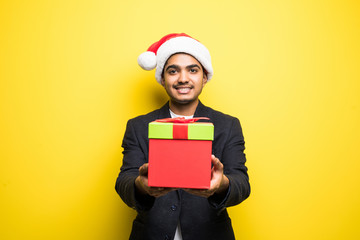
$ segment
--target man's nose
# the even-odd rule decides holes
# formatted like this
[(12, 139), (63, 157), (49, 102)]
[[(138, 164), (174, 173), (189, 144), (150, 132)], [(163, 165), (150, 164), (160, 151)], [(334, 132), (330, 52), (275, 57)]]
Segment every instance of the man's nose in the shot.
[(178, 81), (182, 83), (187, 83), (188, 81), (188, 77), (186, 71), (181, 71), (180, 74)]

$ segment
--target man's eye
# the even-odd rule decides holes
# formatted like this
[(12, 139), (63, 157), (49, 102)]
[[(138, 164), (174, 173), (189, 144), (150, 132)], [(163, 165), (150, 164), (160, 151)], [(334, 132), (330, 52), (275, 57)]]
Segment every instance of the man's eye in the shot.
[(175, 74), (176, 72), (176, 70), (169, 70), (168, 73), (171, 74)]
[(197, 69), (193, 68), (189, 70), (191, 71), (189, 72), (196, 73), (197, 71)]

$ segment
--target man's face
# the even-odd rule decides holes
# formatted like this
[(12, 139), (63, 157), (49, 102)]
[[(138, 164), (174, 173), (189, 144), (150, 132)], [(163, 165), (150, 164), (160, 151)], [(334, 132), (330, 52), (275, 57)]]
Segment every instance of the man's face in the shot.
[(178, 53), (171, 56), (164, 67), (164, 72), (163, 77), (161, 82), (172, 101), (183, 104), (189, 103), (197, 100), (203, 88), (207, 81), (207, 77), (203, 70), (202, 66), (195, 58), (190, 55), (182, 53)]

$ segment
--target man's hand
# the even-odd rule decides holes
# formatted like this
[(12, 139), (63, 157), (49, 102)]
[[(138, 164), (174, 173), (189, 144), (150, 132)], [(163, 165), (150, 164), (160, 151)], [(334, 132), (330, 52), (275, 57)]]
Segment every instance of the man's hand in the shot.
[(208, 189), (183, 189), (187, 192), (198, 196), (206, 197), (207, 198), (211, 196), (215, 193), (220, 194), (224, 193), (228, 188), (229, 186), (229, 181), (227, 177), (223, 174), (223, 165), (218, 158), (216, 158), (213, 154), (211, 157), (211, 161), (213, 165), (212, 169), (211, 170), (211, 177), (210, 188)]
[(164, 195), (172, 191), (177, 189), (173, 188), (153, 187), (149, 187), (148, 184), (148, 163), (144, 163), (139, 169), (139, 175), (136, 179), (135, 181), (135, 185), (139, 193), (144, 194), (144, 195), (147, 194), (154, 197), (159, 197)]

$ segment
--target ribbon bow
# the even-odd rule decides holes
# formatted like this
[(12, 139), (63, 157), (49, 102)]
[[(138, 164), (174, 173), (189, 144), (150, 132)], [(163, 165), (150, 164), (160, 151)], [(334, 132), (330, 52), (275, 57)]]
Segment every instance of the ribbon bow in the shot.
[(209, 118), (205, 117), (199, 117), (187, 119), (183, 117), (178, 117), (174, 118), (170, 118), (160, 119), (155, 120), (156, 122), (173, 123), (193, 123), (199, 120), (210, 120)]

